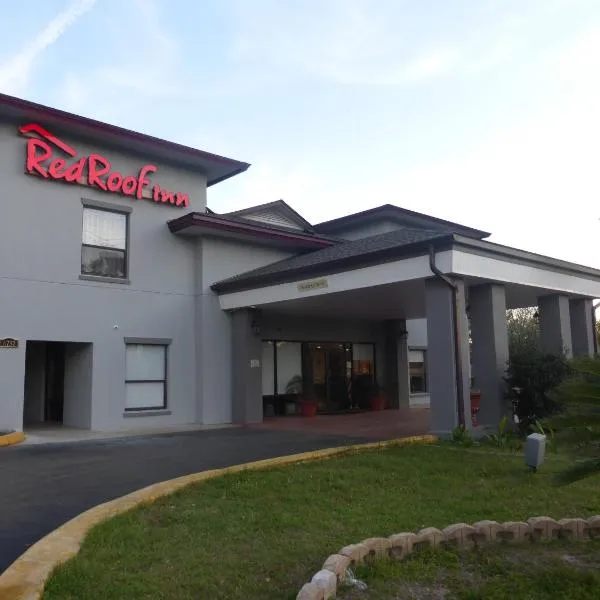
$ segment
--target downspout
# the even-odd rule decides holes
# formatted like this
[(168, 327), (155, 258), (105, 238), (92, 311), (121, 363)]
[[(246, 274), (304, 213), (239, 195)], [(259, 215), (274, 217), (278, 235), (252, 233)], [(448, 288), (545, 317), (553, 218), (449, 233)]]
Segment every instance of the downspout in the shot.
[(598, 349), (597, 328), (596, 309), (600, 306), (600, 302), (593, 305), (592, 312), (593, 336), (594, 357), (598, 355)]
[(435, 264), (435, 253), (434, 248), (431, 244), (429, 247), (429, 265), (432, 272), (451, 289), (452, 295), (452, 313), (454, 336), (454, 354), (456, 389), (458, 404), (458, 421), (460, 426), (464, 428), (465, 426), (464, 409), (465, 405), (463, 389), (463, 379), (462, 362), (460, 348), (459, 334), (458, 295), (458, 287), (454, 281), (443, 273)]

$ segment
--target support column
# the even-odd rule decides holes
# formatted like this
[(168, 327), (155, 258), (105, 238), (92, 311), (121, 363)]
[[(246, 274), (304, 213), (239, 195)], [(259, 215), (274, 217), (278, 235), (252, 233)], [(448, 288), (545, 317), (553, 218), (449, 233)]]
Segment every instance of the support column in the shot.
[(261, 347), (260, 335), (256, 335), (253, 330), (257, 324), (257, 312), (246, 309), (233, 311), (232, 316), (232, 419), (234, 423), (253, 423), (262, 422), (263, 418), (262, 387)]
[(409, 408), (409, 380), (408, 351), (406, 325), (405, 319), (397, 319), (384, 322), (385, 332), (385, 361), (386, 389), (390, 403), (391, 408), (404, 410)]
[(504, 397), (504, 376), (509, 358), (505, 287), (497, 284), (488, 284), (472, 287), (469, 291), (469, 303), (471, 322), (472, 352), (472, 372), (474, 380), (474, 387), (482, 391), (481, 404), (478, 422), (495, 428), (508, 411)]
[(545, 296), (538, 298), (538, 307), (540, 327), (540, 343), (543, 350), (548, 353), (558, 355), (564, 352), (568, 358), (572, 356), (571, 337), (571, 326), (569, 304), (569, 300), (567, 296), (556, 294)]
[[(471, 428), (469, 388), (470, 367), (469, 360), (468, 326), (466, 312), (464, 283), (457, 279), (457, 332), (454, 325), (453, 291), (446, 283), (437, 278), (432, 278), (425, 282), (428, 347), (428, 359), (431, 419), (430, 428), (433, 434), (448, 435), (459, 423), (458, 415), (459, 399), (457, 389), (461, 390), (464, 401), (463, 408), (463, 419), (466, 427)], [(455, 349), (455, 339), (458, 339), (458, 370)]]
[(594, 337), (595, 335), (593, 313), (593, 301), (590, 299), (571, 299), (569, 303), (571, 332), (572, 340), (572, 351), (574, 356), (594, 356)]

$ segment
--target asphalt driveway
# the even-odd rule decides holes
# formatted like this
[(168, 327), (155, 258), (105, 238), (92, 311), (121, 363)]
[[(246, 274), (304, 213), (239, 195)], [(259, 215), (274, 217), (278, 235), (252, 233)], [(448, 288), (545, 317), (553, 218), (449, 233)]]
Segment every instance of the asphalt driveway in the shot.
[(9, 447), (0, 450), (0, 574), (33, 543), (74, 516), (91, 507), (156, 482), (203, 470), (317, 449), (374, 440), (365, 438), (306, 431), (273, 430), (256, 428), (198, 431), (75, 443)]

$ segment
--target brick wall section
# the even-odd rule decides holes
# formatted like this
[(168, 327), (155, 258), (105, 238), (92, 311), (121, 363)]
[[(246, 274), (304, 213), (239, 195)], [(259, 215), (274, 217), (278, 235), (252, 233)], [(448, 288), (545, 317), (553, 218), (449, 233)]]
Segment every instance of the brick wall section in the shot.
[(389, 556), (401, 560), (413, 552), (425, 548), (464, 548), (468, 549), (491, 543), (502, 543), (515, 544), (544, 542), (559, 539), (566, 539), (570, 541), (583, 541), (600, 537), (600, 514), (586, 519), (578, 518), (569, 518), (558, 520), (543, 516), (530, 518), (526, 521), (512, 521), (501, 523), (485, 519), (472, 524), (461, 523), (450, 525), (442, 530), (432, 527), (425, 528), (416, 533), (408, 532), (397, 533), (387, 538), (379, 537), (368, 538), (359, 543), (346, 546), (327, 558), (322, 567), (298, 593), (297, 600), (328, 600), (336, 597), (337, 585), (345, 578), (347, 569), (370, 560)]

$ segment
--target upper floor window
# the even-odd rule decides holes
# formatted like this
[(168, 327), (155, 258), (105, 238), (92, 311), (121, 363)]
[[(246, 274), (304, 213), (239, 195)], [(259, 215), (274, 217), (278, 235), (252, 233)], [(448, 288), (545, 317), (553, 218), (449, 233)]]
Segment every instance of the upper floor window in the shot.
[(127, 278), (127, 243), (128, 215), (124, 213), (87, 207), (83, 208), (83, 227), (81, 261), (81, 274), (104, 277), (119, 278)]

